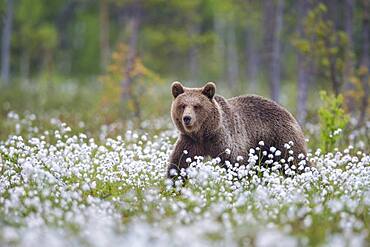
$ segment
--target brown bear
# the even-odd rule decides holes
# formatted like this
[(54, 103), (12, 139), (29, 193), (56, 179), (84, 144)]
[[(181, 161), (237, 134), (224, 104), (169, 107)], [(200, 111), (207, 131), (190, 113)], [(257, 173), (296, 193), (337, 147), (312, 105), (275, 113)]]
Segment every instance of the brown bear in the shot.
[(306, 147), (304, 135), (296, 119), (284, 108), (273, 101), (256, 95), (240, 96), (227, 99), (215, 94), (216, 88), (215, 83), (209, 82), (202, 88), (186, 88), (179, 82), (172, 82), (172, 94), (174, 98), (171, 108), (171, 116), (173, 121), (180, 133), (174, 149), (170, 157), (170, 164), (168, 168), (167, 176), (171, 178), (177, 175), (180, 168), (188, 168), (187, 158), (194, 158), (194, 156), (209, 156), (213, 158), (220, 157), (223, 162), (227, 160), (232, 164), (236, 163), (238, 156), (247, 157), (250, 149), (264, 142), (263, 149), (268, 150), (272, 147), (284, 152), (288, 150), (283, 146), (290, 142), (294, 160), (298, 161), (302, 155), (306, 156)]

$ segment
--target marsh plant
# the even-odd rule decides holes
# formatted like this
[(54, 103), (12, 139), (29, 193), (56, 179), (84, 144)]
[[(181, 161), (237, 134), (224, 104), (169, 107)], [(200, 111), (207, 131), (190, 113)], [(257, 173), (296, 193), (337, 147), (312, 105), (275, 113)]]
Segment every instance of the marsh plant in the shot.
[(321, 148), (326, 152), (333, 151), (336, 145), (340, 141), (344, 139), (343, 130), (346, 128), (349, 121), (349, 117), (342, 107), (343, 103), (343, 95), (334, 96), (336, 95), (330, 95), (325, 91), (320, 91), (320, 97), (323, 102), (323, 105), (319, 109), (318, 113), (320, 121), (320, 134)]
[[(7, 120), (13, 123), (14, 128), (8, 138), (0, 141), (0, 245), (23, 246), (186, 246), (190, 243), (194, 246), (214, 245), (219, 246), (313, 246), (321, 245), (338, 246), (366, 246), (369, 242), (370, 174), (370, 157), (366, 149), (350, 146), (342, 151), (328, 152), (315, 151), (302, 158), (302, 162), (296, 166), (289, 166), (291, 143), (286, 145), (284, 151), (272, 147), (267, 151), (262, 151), (263, 141), (244, 155), (238, 157), (238, 161), (248, 160), (247, 165), (225, 163), (220, 165), (220, 158), (212, 159), (198, 156), (188, 160), (190, 167), (180, 172), (188, 179), (175, 181), (175, 185), (165, 177), (169, 154), (172, 150), (176, 134), (172, 129), (164, 130), (150, 135), (142, 131), (129, 130), (111, 139), (106, 133), (97, 140), (82, 132), (78, 133), (58, 119), (52, 119), (48, 130), (35, 125), (37, 117), (21, 117), (12, 112)], [(260, 156), (267, 156), (265, 165), (258, 161)], [(307, 158), (315, 166), (309, 167), (304, 164)]]

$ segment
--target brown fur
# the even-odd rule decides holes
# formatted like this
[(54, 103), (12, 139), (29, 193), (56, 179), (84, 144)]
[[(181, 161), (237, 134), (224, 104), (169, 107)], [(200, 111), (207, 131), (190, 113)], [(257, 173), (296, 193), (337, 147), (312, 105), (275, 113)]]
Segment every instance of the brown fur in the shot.
[[(195, 156), (209, 156), (213, 158), (220, 157), (223, 161), (227, 160), (234, 164), (236, 161), (237, 156), (243, 156), (246, 162), (249, 149), (258, 147), (258, 142), (262, 140), (265, 144), (265, 148), (275, 147), (284, 153), (285, 149), (283, 144), (293, 141), (294, 158), (297, 160), (300, 153), (306, 155), (306, 147), (303, 133), (299, 125), (293, 116), (283, 107), (272, 101), (256, 95), (240, 96), (225, 100), (222, 96), (215, 95), (216, 86), (212, 83), (208, 83), (202, 88), (188, 88), (184, 87), (178, 82), (172, 83), (172, 92), (174, 99), (172, 103), (171, 112), (172, 120), (180, 132), (180, 134), (170, 158), (170, 164), (169, 169), (179, 169), (189, 167), (185, 160), (189, 157), (192, 158)], [(186, 127), (183, 119), (185, 115), (191, 117), (191, 127)], [(232, 153), (226, 154), (225, 149), (230, 149)], [(187, 154), (183, 154), (183, 150), (188, 150)], [(170, 172), (167, 176), (171, 177)]]

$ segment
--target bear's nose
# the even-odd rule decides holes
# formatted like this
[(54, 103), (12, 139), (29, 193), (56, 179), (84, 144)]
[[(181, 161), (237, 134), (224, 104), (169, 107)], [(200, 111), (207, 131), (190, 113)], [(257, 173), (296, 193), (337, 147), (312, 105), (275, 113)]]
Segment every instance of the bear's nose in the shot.
[(185, 116), (184, 115), (183, 120), (185, 124), (185, 125), (189, 125), (191, 121), (191, 117), (189, 116)]

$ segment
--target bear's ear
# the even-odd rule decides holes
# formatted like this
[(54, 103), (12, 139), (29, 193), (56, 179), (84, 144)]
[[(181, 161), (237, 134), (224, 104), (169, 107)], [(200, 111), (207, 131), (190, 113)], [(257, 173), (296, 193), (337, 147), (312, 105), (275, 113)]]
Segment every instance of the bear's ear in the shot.
[(176, 81), (174, 82), (173, 82), (171, 87), (172, 91), (172, 94), (174, 97), (175, 98), (179, 95), (183, 93), (184, 93), (184, 89), (182, 84), (180, 82)]
[(208, 82), (203, 88), (202, 90), (202, 94), (203, 94), (209, 98), (210, 99), (212, 99), (214, 97), (216, 89), (216, 85), (212, 82)]

